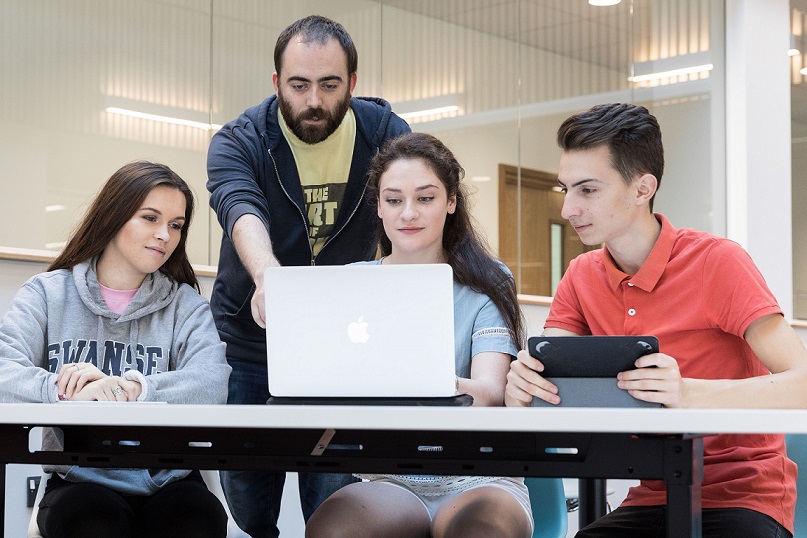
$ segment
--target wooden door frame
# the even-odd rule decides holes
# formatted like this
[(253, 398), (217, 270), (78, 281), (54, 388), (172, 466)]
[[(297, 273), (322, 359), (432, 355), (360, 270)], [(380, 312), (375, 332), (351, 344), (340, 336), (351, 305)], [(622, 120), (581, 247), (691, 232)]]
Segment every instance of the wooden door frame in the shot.
[[(521, 185), (530, 188), (547, 188), (551, 189), (558, 186), (557, 174), (546, 172), (504, 164), (499, 164), (499, 192), (503, 192), (503, 189), (508, 185), (518, 186), (519, 170), (521, 171)], [(499, 211), (504, 211), (504, 202), (503, 197), (499, 197)]]
[[(500, 163), (499, 168), (498, 188), (499, 196), (499, 253), (501, 258), (501, 247), (508, 241), (505, 237), (506, 230), (502, 226), (502, 216), (508, 211), (512, 211), (513, 207), (507, 207), (505, 194), (507, 187), (519, 187), (519, 175), (521, 188), (545, 190), (550, 190), (558, 186), (557, 174)], [(515, 219), (517, 228), (521, 226), (521, 214)], [(513, 268), (514, 277), (518, 280), (518, 269)], [(519, 241), (515, 240), (518, 249), (520, 248)], [(516, 263), (520, 265), (521, 260), (517, 258)]]
[[(562, 213), (562, 204), (560, 209), (552, 202), (553, 198), (552, 192), (558, 190), (557, 174), (499, 163), (499, 258), (505, 261), (501, 248), (506, 244), (515, 244), (518, 248), (522, 248), (524, 235), (523, 230), (520, 237), (513, 237), (502, 224), (506, 220), (509, 227), (514, 220), (517, 226), (521, 226), (524, 216), (523, 210), (516, 218), (511, 219), (507, 212), (512, 212), (514, 208), (506, 205), (507, 193), (509, 189), (512, 193), (514, 186), (517, 192), (528, 191), (542, 191), (549, 194), (546, 198), (547, 208), (553, 215), (558, 208)], [(543, 221), (550, 225), (545, 237), (547, 270), (548, 282), (538, 285), (541, 290), (548, 283), (551, 290), (551, 265), (552, 261), (551, 242), (551, 224), (560, 224), (563, 228), (562, 260), (564, 271), (568, 268), (572, 258), (584, 252), (598, 248), (583, 244), (576, 232), (572, 229), (567, 229), (568, 220), (553, 218), (547, 213), (548, 221)], [(519, 279), (518, 272), (524, 269), (523, 260), (515, 256), (513, 271), (514, 275)], [(536, 208), (525, 208), (527, 212)], [(557, 196), (564, 196), (559, 191)], [(519, 280), (519, 287), (524, 283)]]

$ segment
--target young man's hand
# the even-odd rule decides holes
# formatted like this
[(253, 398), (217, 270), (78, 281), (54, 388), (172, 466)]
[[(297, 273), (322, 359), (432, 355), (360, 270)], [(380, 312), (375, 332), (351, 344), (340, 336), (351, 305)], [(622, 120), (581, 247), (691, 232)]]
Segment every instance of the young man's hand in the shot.
[(640, 357), (636, 362), (637, 368), (619, 373), (617, 377), (617, 386), (621, 389), (627, 390), (632, 396), (640, 400), (661, 404), (665, 407), (683, 407), (684, 381), (681, 376), (677, 361), (671, 356), (661, 353), (655, 353)]
[(518, 351), (517, 359), (511, 362), (505, 392), (505, 405), (516, 407), (529, 407), (534, 396), (552, 404), (558, 404), (560, 400), (557, 387), (539, 374), (544, 370), (543, 364), (537, 359), (531, 356), (527, 350)]

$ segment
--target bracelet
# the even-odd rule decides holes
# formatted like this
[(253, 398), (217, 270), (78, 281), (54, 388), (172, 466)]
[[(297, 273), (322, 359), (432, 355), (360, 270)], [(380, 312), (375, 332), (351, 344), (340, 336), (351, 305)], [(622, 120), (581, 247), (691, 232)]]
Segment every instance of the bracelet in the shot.
[(459, 377), (457, 376), (455, 376), (455, 394), (459, 394)]

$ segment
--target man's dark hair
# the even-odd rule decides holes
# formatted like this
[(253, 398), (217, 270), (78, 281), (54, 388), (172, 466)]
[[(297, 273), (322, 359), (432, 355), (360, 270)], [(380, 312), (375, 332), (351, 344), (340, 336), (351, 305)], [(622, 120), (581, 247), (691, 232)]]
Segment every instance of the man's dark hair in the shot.
[(352, 75), (357, 72), (358, 56), (357, 51), (351, 37), (342, 25), (330, 19), (321, 16), (311, 15), (293, 23), (281, 32), (276, 43), (274, 54), (275, 71), (280, 74), (282, 66), (282, 56), (292, 38), (299, 35), (307, 43), (313, 43), (325, 44), (332, 39), (336, 39), (346, 54), (348, 75)]
[[(608, 147), (614, 168), (620, 173), (626, 183), (630, 184), (637, 176), (648, 173), (656, 177), (659, 187), (661, 182), (664, 166), (664, 154), (660, 127), (656, 119), (645, 107), (629, 104), (615, 103), (598, 105), (589, 110), (570, 117), (558, 128), (557, 139), (558, 145), (564, 150), (581, 150), (604, 146)], [(653, 207), (653, 198), (650, 202), (651, 212)]]

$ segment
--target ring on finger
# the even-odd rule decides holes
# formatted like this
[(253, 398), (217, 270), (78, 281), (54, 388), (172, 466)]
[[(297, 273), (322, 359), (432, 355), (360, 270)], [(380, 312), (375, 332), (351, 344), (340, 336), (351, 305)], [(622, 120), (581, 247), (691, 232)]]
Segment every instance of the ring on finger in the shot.
[(116, 386), (111, 391), (114, 396), (117, 396), (123, 392), (123, 390), (120, 386)]

